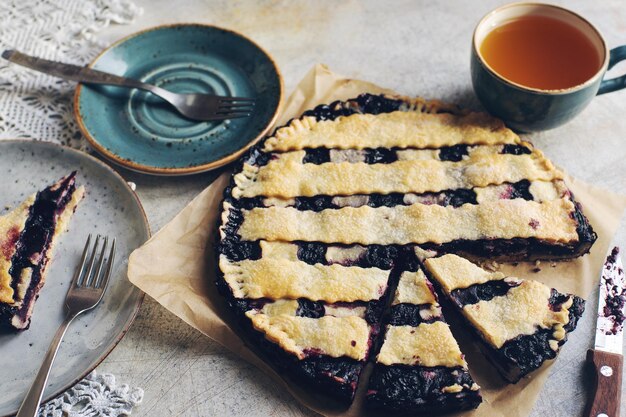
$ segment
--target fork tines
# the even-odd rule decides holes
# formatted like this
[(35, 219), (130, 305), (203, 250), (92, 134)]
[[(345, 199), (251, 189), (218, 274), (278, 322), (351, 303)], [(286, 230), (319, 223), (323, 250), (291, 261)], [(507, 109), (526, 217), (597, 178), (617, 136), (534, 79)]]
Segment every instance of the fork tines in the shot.
[[(106, 236), (97, 235), (92, 249), (91, 246), (91, 234), (90, 234), (85, 245), (79, 267), (76, 271), (73, 280), (73, 285), (78, 287), (101, 288), (105, 288), (109, 278), (114, 261), (115, 253), (116, 240), (113, 239), (109, 249), (109, 238)], [(98, 257), (98, 250), (100, 246), (100, 252)]]
[(231, 118), (246, 117), (250, 115), (255, 105), (255, 99), (246, 97), (225, 97), (220, 99), (216, 114)]

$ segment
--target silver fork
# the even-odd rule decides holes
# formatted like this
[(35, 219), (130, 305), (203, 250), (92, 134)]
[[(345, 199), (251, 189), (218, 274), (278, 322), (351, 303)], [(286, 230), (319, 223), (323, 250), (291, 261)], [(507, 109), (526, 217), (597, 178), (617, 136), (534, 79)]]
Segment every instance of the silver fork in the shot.
[(97, 236), (90, 255), (91, 234), (88, 236), (79, 266), (76, 270), (66, 296), (65, 304), (67, 312), (66, 318), (57, 331), (34, 381), (21, 405), (16, 417), (33, 417), (37, 414), (50, 371), (62, 339), (70, 323), (79, 315), (96, 307), (103, 298), (111, 273), (115, 255), (115, 238), (113, 240), (107, 257), (108, 237), (104, 237), (102, 247), (98, 256), (98, 248), (101, 236)]
[(180, 94), (137, 80), (119, 76), (86, 67), (63, 63), (30, 56), (15, 50), (6, 50), (2, 53), (2, 57), (9, 61), (43, 73), (70, 80), (87, 83), (113, 85), (139, 89), (148, 91), (160, 97), (174, 107), (184, 116), (190, 119), (204, 121), (232, 119), (250, 116), (255, 104), (255, 99), (247, 97), (227, 97), (205, 94)]

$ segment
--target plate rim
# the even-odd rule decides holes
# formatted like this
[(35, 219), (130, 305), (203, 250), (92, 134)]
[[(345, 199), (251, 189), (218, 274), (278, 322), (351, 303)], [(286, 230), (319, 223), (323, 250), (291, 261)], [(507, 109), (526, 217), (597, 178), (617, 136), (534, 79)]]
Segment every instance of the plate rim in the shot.
[(111, 162), (128, 169), (145, 174), (168, 176), (175, 176), (193, 174), (209, 171), (223, 166), (236, 160), (267, 134), (275, 123), (282, 107), (284, 96), (284, 80), (277, 64), (273, 57), (257, 43), (248, 37), (236, 31), (212, 24), (196, 23), (176, 23), (158, 25), (132, 33), (114, 42), (99, 53), (86, 67), (92, 68), (104, 54), (121, 44), (149, 32), (180, 27), (199, 27), (205, 29), (214, 29), (227, 32), (250, 43), (268, 58), (278, 78), (279, 86), (278, 103), (271, 118), (257, 136), (251, 139), (247, 144), (235, 151), (217, 160), (207, 163), (190, 167), (164, 168), (141, 164), (124, 158), (110, 151), (100, 144), (91, 134), (84, 124), (79, 105), (80, 96), (82, 91), (83, 83), (78, 83), (73, 98), (73, 113), (79, 129), (94, 149)]
[[(83, 379), (103, 362), (118, 345), (130, 329), (136, 318), (143, 303), (146, 294), (137, 287), (133, 285), (140, 293), (136, 306), (132, 314), (122, 330), (115, 338), (114, 342), (109, 346), (105, 350), (96, 361), (88, 366), (86, 372), (79, 372), (79, 376), (75, 378), (71, 382), (56, 390), (51, 394), (44, 396), (41, 402), (42, 407), (46, 403), (58, 397), (74, 386)], [(7, 143), (35, 144), (35, 146), (48, 146), (52, 148), (57, 148), (72, 152), (88, 159), (105, 168), (122, 182), (127, 190), (130, 191), (140, 210), (141, 215), (148, 234), (147, 238), (151, 239), (152, 233), (144, 208), (135, 191), (129, 186), (127, 181), (116, 171), (104, 162), (85, 152), (68, 146), (39, 140), (29, 139), (0, 139), (0, 147)], [(1, 417), (9, 417), (14, 416), (17, 410)]]

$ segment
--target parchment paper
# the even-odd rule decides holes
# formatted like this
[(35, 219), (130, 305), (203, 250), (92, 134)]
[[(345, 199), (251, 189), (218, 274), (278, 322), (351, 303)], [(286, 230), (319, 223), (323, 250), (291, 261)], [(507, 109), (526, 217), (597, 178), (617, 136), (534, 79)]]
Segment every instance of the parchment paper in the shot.
[[(203, 191), (169, 223), (130, 256), (128, 274), (130, 281), (184, 321), (269, 374), (298, 400), (311, 409), (326, 416), (352, 416), (363, 415), (361, 393), (357, 393), (357, 400), (349, 410), (343, 410), (325, 400), (314, 397), (298, 388), (296, 384), (290, 384), (265, 363), (231, 330), (232, 318), (215, 286), (215, 268), (213, 248), (222, 193), (229, 179), (230, 172), (225, 172)], [(540, 264), (540, 272), (532, 272), (536, 264), (503, 265), (501, 270), (520, 277), (539, 280), (564, 292), (571, 292), (586, 298), (597, 283), (599, 271), (611, 240), (619, 224), (626, 202), (626, 197), (614, 194), (568, 177), (567, 184), (584, 207), (584, 211), (599, 237), (590, 254), (574, 261)], [(454, 326), (454, 317), (447, 317), (466, 356), (472, 376), (482, 388), (484, 402), (477, 410), (458, 414), (464, 416), (515, 417), (528, 416), (549, 372), (550, 363), (515, 385), (505, 383), (477, 349), (476, 345)], [(276, 125), (280, 125), (318, 104), (355, 97), (361, 93), (395, 93), (367, 82), (344, 78), (333, 73), (325, 66), (317, 65), (302, 80), (283, 107), (283, 112)], [(571, 337), (579, 336), (574, 332)]]

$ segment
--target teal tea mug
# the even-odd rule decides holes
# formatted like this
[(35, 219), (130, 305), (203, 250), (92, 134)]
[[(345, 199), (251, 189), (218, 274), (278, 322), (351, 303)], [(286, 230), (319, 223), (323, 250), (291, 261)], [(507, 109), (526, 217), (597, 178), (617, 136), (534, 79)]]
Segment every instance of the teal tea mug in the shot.
[[(505, 5), (490, 12), (478, 23), (473, 36), (471, 58), (471, 73), (474, 90), (480, 101), (490, 113), (502, 119), (510, 127), (521, 132), (530, 132), (548, 130), (559, 126), (570, 120), (582, 111), (596, 95), (602, 94), (626, 88), (626, 75), (607, 80), (602, 79), (607, 70), (626, 58), (626, 46), (620, 46), (609, 51), (601, 34), (590, 22), (573, 12), (558, 6), (546, 4), (522, 2)], [(525, 86), (505, 78), (492, 69), (480, 52), (480, 47), (488, 34), (495, 28), (521, 17), (535, 15), (559, 20), (573, 26), (586, 36), (597, 52), (601, 64), (596, 73), (584, 82), (569, 88), (554, 90), (545, 90)]]

